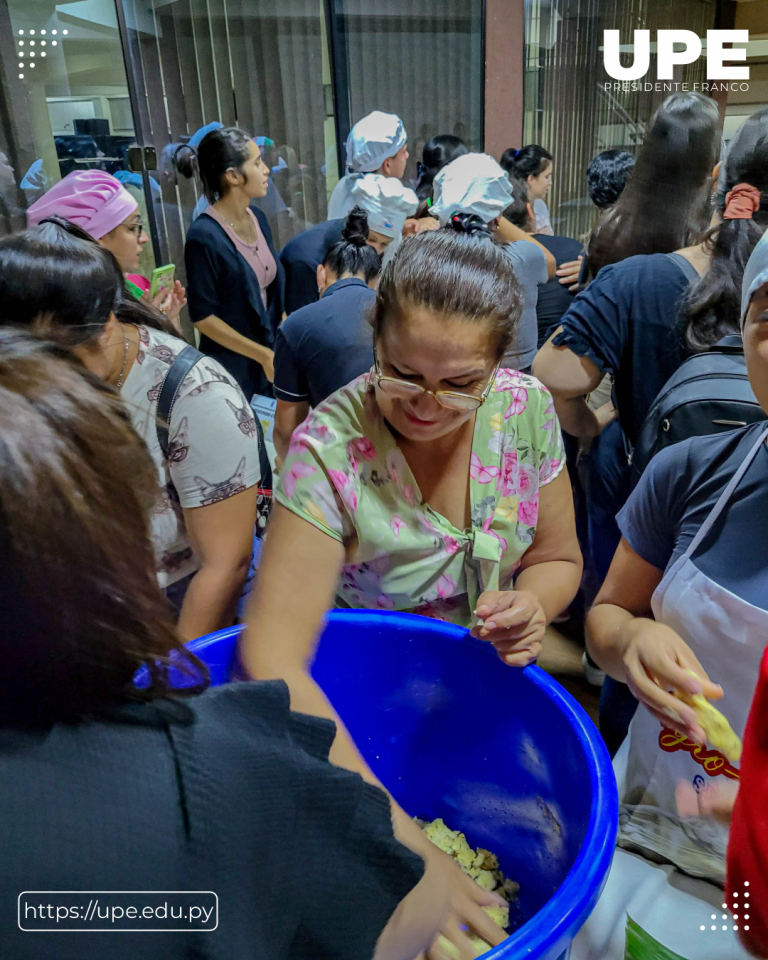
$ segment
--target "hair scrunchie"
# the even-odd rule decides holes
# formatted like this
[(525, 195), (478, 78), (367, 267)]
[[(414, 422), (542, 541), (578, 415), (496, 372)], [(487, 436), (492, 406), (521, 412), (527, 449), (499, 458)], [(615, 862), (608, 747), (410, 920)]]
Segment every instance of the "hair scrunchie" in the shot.
[(738, 219), (752, 219), (754, 213), (759, 209), (761, 201), (761, 193), (757, 188), (747, 183), (738, 183), (726, 194), (725, 203), (725, 209), (723, 215), (723, 220)]

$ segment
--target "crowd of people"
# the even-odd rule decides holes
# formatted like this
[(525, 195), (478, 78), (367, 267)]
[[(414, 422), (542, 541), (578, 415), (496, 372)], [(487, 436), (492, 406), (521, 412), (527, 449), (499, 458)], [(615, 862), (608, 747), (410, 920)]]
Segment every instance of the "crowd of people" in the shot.
[[(274, 188), (259, 138), (213, 123), (173, 162), (200, 180), (204, 196), (185, 235), (186, 290), (177, 280), (153, 296), (138, 263), (147, 238), (134, 196), (104, 171), (73, 171), (27, 210), (28, 230), (0, 240), (0, 601), (5, 617), (0, 823), (7, 840), (0, 890), (9, 904), (22, 889), (181, 889), (182, 877), (219, 892), (223, 912), (214, 948), (192, 931), (168, 947), (145, 937), (138, 955), (407, 960), (473, 956), (468, 932), (495, 946), (504, 936), (481, 908), (497, 902), (432, 845), (383, 788), (310, 671), (325, 612), (332, 607), (404, 611), (464, 626), (514, 670), (535, 662), (554, 619), (583, 626), (588, 674), (601, 688), (600, 727), (614, 760), (621, 804), (618, 846), (605, 892), (573, 945), (573, 960), (621, 960), (627, 913), (666, 948), (690, 959), (691, 939), (720, 905), (730, 856), (729, 892), (746, 878), (768, 893), (765, 833), (767, 668), (748, 724), (768, 634), (768, 548), (764, 483), (768, 471), (768, 107), (748, 118), (724, 151), (718, 105), (700, 93), (674, 93), (657, 109), (636, 155), (614, 148), (597, 154), (584, 173), (596, 220), (587, 237), (561, 237), (547, 203), (555, 160), (540, 144), (506, 150), (498, 160), (446, 133), (426, 142), (413, 185), (403, 183), (409, 141), (401, 118), (377, 110), (354, 125), (347, 142), (347, 169), (329, 199), (327, 219), (279, 245), (259, 204)], [(729, 410), (726, 389), (714, 414), (701, 398), (687, 436), (643, 460), (649, 413), (682, 365), (722, 349), (738, 359), (755, 413), (747, 424)], [(255, 682), (207, 691), (206, 669), (183, 643), (238, 621), (245, 621), (239, 661)], [(741, 794), (738, 769), (706, 744), (704, 730), (679, 693), (715, 699), (739, 737), (747, 730)], [(768, 918), (758, 919), (750, 929), (696, 942), (695, 960), (730, 960), (768, 953)], [(13, 957), (83, 957), (82, 947), (18, 934)], [(273, 465), (253, 402), (261, 396), (276, 399)], [(170, 662), (195, 681), (182, 691), (172, 687)], [(196, 343), (183, 339), (179, 315), (187, 305)]]

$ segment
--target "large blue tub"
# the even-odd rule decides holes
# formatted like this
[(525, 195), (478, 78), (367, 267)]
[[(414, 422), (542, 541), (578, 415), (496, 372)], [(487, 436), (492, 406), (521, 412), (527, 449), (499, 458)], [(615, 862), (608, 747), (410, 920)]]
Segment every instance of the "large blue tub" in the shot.
[[(329, 615), (312, 672), (343, 719), (367, 761), (400, 804), (413, 815), (429, 820), (441, 816), (451, 828), (464, 830), (471, 845), (487, 847), (498, 854), (503, 871), (520, 884), (519, 905), (511, 909), (511, 937), (485, 956), (506, 960), (560, 960), (568, 957), (571, 942), (596, 903), (610, 866), (617, 832), (618, 792), (608, 755), (591, 720), (557, 682), (535, 666), (522, 670), (503, 665), (489, 645), (472, 639), (460, 628), (414, 615), (337, 610)], [(237, 677), (237, 627), (190, 642), (190, 648), (209, 665), (213, 685)]]

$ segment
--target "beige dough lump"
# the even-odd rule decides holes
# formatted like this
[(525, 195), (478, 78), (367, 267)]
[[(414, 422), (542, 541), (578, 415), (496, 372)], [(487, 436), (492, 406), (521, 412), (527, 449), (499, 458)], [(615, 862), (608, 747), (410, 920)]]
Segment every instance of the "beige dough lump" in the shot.
[[(455, 860), (464, 872), (474, 879), (483, 889), (498, 893), (508, 901), (515, 898), (520, 886), (511, 880), (505, 878), (500, 869), (497, 857), (489, 851), (481, 848), (474, 850), (470, 847), (463, 833), (449, 829), (441, 818), (430, 822), (416, 821), (429, 840)], [(483, 909), (498, 926), (505, 930), (509, 923), (509, 907), (490, 906)], [(472, 935), (470, 938), (477, 951), (476, 956), (480, 956), (489, 950), (489, 945), (478, 937)], [(450, 956), (459, 956), (456, 948), (444, 938), (439, 941), (444, 951)]]

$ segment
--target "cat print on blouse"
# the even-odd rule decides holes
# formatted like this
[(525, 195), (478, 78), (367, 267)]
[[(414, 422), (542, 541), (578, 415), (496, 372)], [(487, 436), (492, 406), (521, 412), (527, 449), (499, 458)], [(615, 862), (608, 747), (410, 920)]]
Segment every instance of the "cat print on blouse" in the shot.
[(154, 403), (158, 401), (162, 388), (163, 383), (168, 371), (162, 368), (155, 370), (153, 379), (154, 381), (153, 385), (147, 392), (147, 398), (150, 403)]
[(173, 363), (176, 357), (176, 355), (170, 346), (163, 344), (157, 344), (149, 351), (149, 355), (169, 365)]
[(250, 406), (246, 404), (245, 406), (237, 407), (227, 398), (226, 403), (235, 416), (237, 420), (239, 428), (246, 436), (251, 437), (257, 436), (257, 428), (256, 421)]
[(175, 432), (168, 445), (168, 461), (175, 463), (180, 463), (186, 458), (189, 452), (189, 424), (188, 417), (183, 417), (179, 423)]
[(193, 367), (180, 383), (168, 424), (169, 437), (168, 456), (164, 456), (158, 438), (157, 401), (170, 367), (186, 346), (186, 341), (161, 331), (137, 325), (139, 344), (137, 360), (128, 372), (120, 392), (134, 426), (146, 444), (157, 470), (159, 495), (151, 510), (151, 532), (160, 587), (165, 587), (193, 574), (200, 567), (200, 559), (194, 554), (186, 529), (185, 516), (189, 510), (220, 501), (249, 488), (259, 489), (261, 473), (259, 436), (248, 434), (246, 419), (232, 413), (249, 408), (242, 392), (215, 359), (206, 357)]
[(193, 556), (193, 552), (191, 548), (187, 547), (175, 552), (165, 552), (162, 556), (160, 563), (161, 569), (166, 573), (171, 574), (182, 568)]
[(225, 480), (220, 482), (211, 482), (198, 476), (194, 478), (199, 488), (203, 506), (209, 505), (219, 502), (245, 490), (245, 477), (246, 459), (244, 456), (239, 463), (235, 473)]

